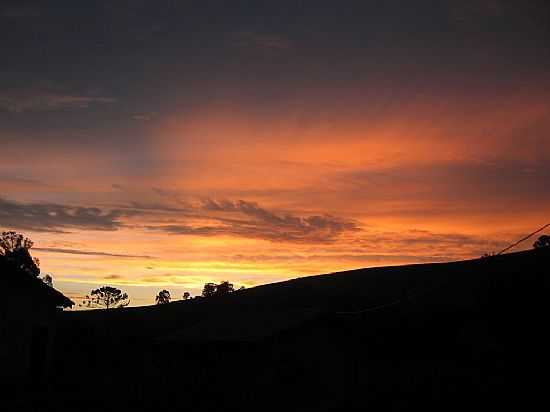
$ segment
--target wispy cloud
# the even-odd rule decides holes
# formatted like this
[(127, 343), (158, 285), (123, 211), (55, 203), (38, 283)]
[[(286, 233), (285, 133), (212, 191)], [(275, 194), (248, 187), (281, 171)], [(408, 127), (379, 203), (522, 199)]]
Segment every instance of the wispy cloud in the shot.
[(236, 201), (223, 200), (217, 201), (208, 198), (196, 210), (198, 216), (216, 222), (212, 225), (200, 225), (178, 224), (155, 226), (150, 226), (149, 229), (163, 231), (170, 234), (211, 236), (224, 235), (278, 241), (305, 243), (320, 243), (331, 242), (344, 233), (361, 231), (358, 224), (352, 220), (340, 218), (327, 214), (323, 215), (299, 216), (288, 213), (278, 214), (261, 207), (256, 203), (242, 200)]
[(114, 183), (114, 184), (111, 185), (111, 188), (114, 190), (123, 192), (125, 191), (125, 187), (122, 185)]
[(154, 257), (146, 255), (121, 254), (104, 252), (83, 250), (73, 249), (55, 248), (47, 247), (42, 248), (40, 247), (36, 247), (32, 250), (53, 253), (67, 254), (96, 256), (125, 258), (138, 259), (153, 259)]
[(413, 229), (400, 232), (368, 232), (360, 238), (354, 240), (353, 244), (348, 248), (347, 252), (356, 254), (365, 253), (370, 254), (379, 252), (382, 248), (387, 255), (404, 255), (412, 257), (419, 261), (423, 257), (441, 257), (445, 260), (477, 256), (502, 248), (507, 244), (502, 238), (498, 240), (464, 233), (436, 233), (426, 230)]
[(123, 278), (119, 275), (113, 274), (112, 275), (108, 275), (102, 278), (105, 280), (119, 280)]
[[(128, 206), (111, 209), (103, 209), (96, 207), (70, 206), (51, 203), (22, 203), (0, 198), (0, 225), (9, 228), (47, 232), (63, 232), (70, 229), (84, 229), (113, 231), (123, 227), (144, 227), (149, 230), (176, 235), (214, 236), (229, 236), (299, 243), (321, 243), (332, 242), (342, 234), (361, 231), (357, 222), (328, 214), (301, 216), (289, 213), (279, 213), (268, 210), (255, 203), (242, 200), (235, 201), (206, 199), (199, 204), (176, 207), (162, 203), (146, 204), (131, 202)], [(152, 223), (142, 226), (129, 226), (123, 222), (124, 218), (134, 217), (138, 215), (148, 219)], [(75, 252), (71, 249), (59, 248), (51, 248), (59, 253), (73, 253), (88, 254), (88, 252)], [(91, 252), (89, 254), (101, 255), (101, 253)]]
[(0, 226), (17, 229), (47, 232), (62, 232), (68, 229), (81, 229), (104, 230), (109, 231), (116, 230), (122, 226), (121, 218), (138, 214), (136, 210), (123, 210), (115, 209), (105, 211), (96, 207), (90, 207), (70, 206), (51, 203), (20, 203), (0, 198)]

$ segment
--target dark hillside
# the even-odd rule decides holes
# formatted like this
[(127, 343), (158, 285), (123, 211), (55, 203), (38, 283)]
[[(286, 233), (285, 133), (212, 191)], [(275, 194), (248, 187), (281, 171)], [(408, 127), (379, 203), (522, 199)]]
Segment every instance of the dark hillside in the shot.
[[(489, 299), (498, 299), (500, 304), (507, 304), (527, 298), (521, 292), (530, 297), (542, 292), (533, 285), (546, 286), (547, 281), (544, 270), (547, 266), (548, 254), (546, 250), (534, 250), (490, 258), (448, 263), (428, 264), (362, 269), (300, 278), (283, 282), (265, 285), (237, 292), (226, 297), (174, 302), (168, 305), (128, 308), (120, 310), (76, 312), (63, 313), (64, 320), (69, 323), (89, 322), (119, 329), (125, 336), (148, 337), (169, 336), (199, 328), (208, 335), (204, 339), (225, 339), (220, 328), (224, 325), (233, 331), (233, 339), (244, 340), (271, 334), (280, 329), (284, 329), (311, 317), (342, 312), (358, 312), (404, 300), (459, 309), (472, 308)], [(198, 333), (193, 333), (196, 339), (203, 339)]]
[(519, 407), (544, 399), (544, 381), (539, 379), (546, 370), (546, 352), (550, 341), (546, 336), (549, 315), (550, 249), (531, 251), (461, 262), (366, 269), (303, 278), (244, 290), (223, 298), (202, 299), (159, 306), (117, 310), (63, 313), (62, 344), (58, 346), (56, 361), (57, 374), (52, 387), (64, 397), (77, 403), (95, 393), (112, 396), (143, 408), (153, 408), (160, 397), (170, 402), (184, 401), (187, 408), (194, 410), (330, 410), (375, 408), (400, 410), (415, 407), (457, 410), (472, 406), (501, 407), (514, 403)]

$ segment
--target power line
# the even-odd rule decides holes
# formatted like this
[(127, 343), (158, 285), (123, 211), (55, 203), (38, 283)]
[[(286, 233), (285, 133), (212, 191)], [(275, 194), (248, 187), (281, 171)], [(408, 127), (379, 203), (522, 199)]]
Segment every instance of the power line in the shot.
[(501, 251), (496, 254), (500, 255), (512, 248), (518, 245), (524, 241), (528, 239), (534, 235), (542, 231), (548, 227), (550, 226), (550, 222), (539, 229), (522, 238), (516, 242), (507, 247)]

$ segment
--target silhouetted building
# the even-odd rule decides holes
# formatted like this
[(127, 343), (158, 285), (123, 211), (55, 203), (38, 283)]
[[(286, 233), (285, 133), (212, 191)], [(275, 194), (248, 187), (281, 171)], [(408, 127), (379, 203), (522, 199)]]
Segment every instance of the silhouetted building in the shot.
[(0, 380), (17, 384), (25, 382), (34, 383), (39, 383), (48, 375), (51, 361), (51, 357), (55, 336), (56, 313), (67, 307), (71, 307), (74, 303), (61, 293), (43, 282), (40, 278), (31, 275), (7, 261), (4, 257), (0, 255), (0, 280), (1, 284), (0, 307)]

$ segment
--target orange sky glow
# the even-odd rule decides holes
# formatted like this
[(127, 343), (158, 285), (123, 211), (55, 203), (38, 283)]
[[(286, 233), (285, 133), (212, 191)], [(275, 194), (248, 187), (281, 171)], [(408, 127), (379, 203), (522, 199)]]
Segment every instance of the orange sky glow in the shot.
[[(37, 243), (34, 253), (43, 263), (43, 270), (54, 273), (57, 284), (74, 296), (82, 295), (90, 285), (111, 284), (137, 288), (134, 292), (136, 304), (151, 303), (156, 289), (167, 287), (178, 297), (184, 290), (198, 295), (204, 282), (227, 280), (246, 287), (294, 277), (360, 267), (469, 258), (498, 249), (544, 220), (544, 211), (534, 206), (535, 193), (521, 198), (522, 184), (537, 184), (539, 168), (548, 168), (540, 160), (549, 153), (541, 151), (536, 141), (525, 140), (517, 150), (510, 150), (517, 142), (514, 133), (542, 120), (547, 113), (541, 96), (533, 95), (531, 99), (501, 96), (503, 102), (487, 100), (471, 109), (463, 102), (401, 104), (400, 110), (385, 112), (373, 121), (351, 118), (337, 107), (316, 118), (309, 108), (293, 108), (293, 112), (255, 113), (254, 108), (223, 106), (165, 119), (149, 126), (149, 161), (155, 165), (144, 177), (124, 176), (117, 173), (117, 152), (107, 156), (73, 152), (73, 161), (50, 166), (50, 156), (32, 159), (37, 174), (52, 173), (48, 186), (36, 183), (4, 185), (5, 197), (26, 203), (59, 202), (86, 207), (90, 201), (106, 212), (113, 209), (127, 210), (115, 219), (121, 225), (116, 230), (64, 228), (58, 233), (24, 231)], [(273, 219), (288, 215), (298, 219), (325, 215), (336, 228), (310, 227), (305, 223), (280, 224)], [(511, 163), (506, 175), (502, 175), (501, 162)], [(238, 206), (239, 200), (255, 207), (252, 211)], [(221, 207), (207, 207), (210, 201)]]
[[(136, 66), (130, 45), (116, 56), (128, 60), (126, 71), (103, 74), (97, 67), (104, 54), (87, 56), (98, 72), (83, 72), (70, 84), (54, 78), (37, 81), (33, 76), (5, 82), (7, 92), (1, 98), (0, 229), (20, 231), (35, 241), (32, 254), (40, 259), (43, 273), (52, 273), (56, 287), (77, 301), (93, 288), (104, 284), (117, 285), (129, 292), (133, 305), (153, 304), (156, 292), (166, 287), (177, 300), (186, 290), (197, 296), (205, 283), (225, 280), (246, 287), (302, 276), (362, 267), (468, 259), (502, 249), (516, 239), (548, 222), (550, 195), (550, 78), (544, 65), (502, 63), (501, 42), (484, 36), (477, 47), (478, 25), (516, 18), (508, 8), (466, 10), (457, 21), (456, 7), (446, 16), (452, 29), (465, 36), (462, 49), (451, 35), (437, 52), (427, 53), (423, 42), (408, 44), (409, 34), (392, 33), (387, 48), (356, 45), (363, 38), (346, 25), (333, 29), (330, 39), (312, 39), (304, 27), (282, 34), (248, 31), (224, 34), (210, 57), (196, 44), (188, 44), (191, 61), (184, 52), (138, 51)], [(537, 36), (524, 40), (535, 49)], [(104, 67), (117, 67), (113, 56)]]

